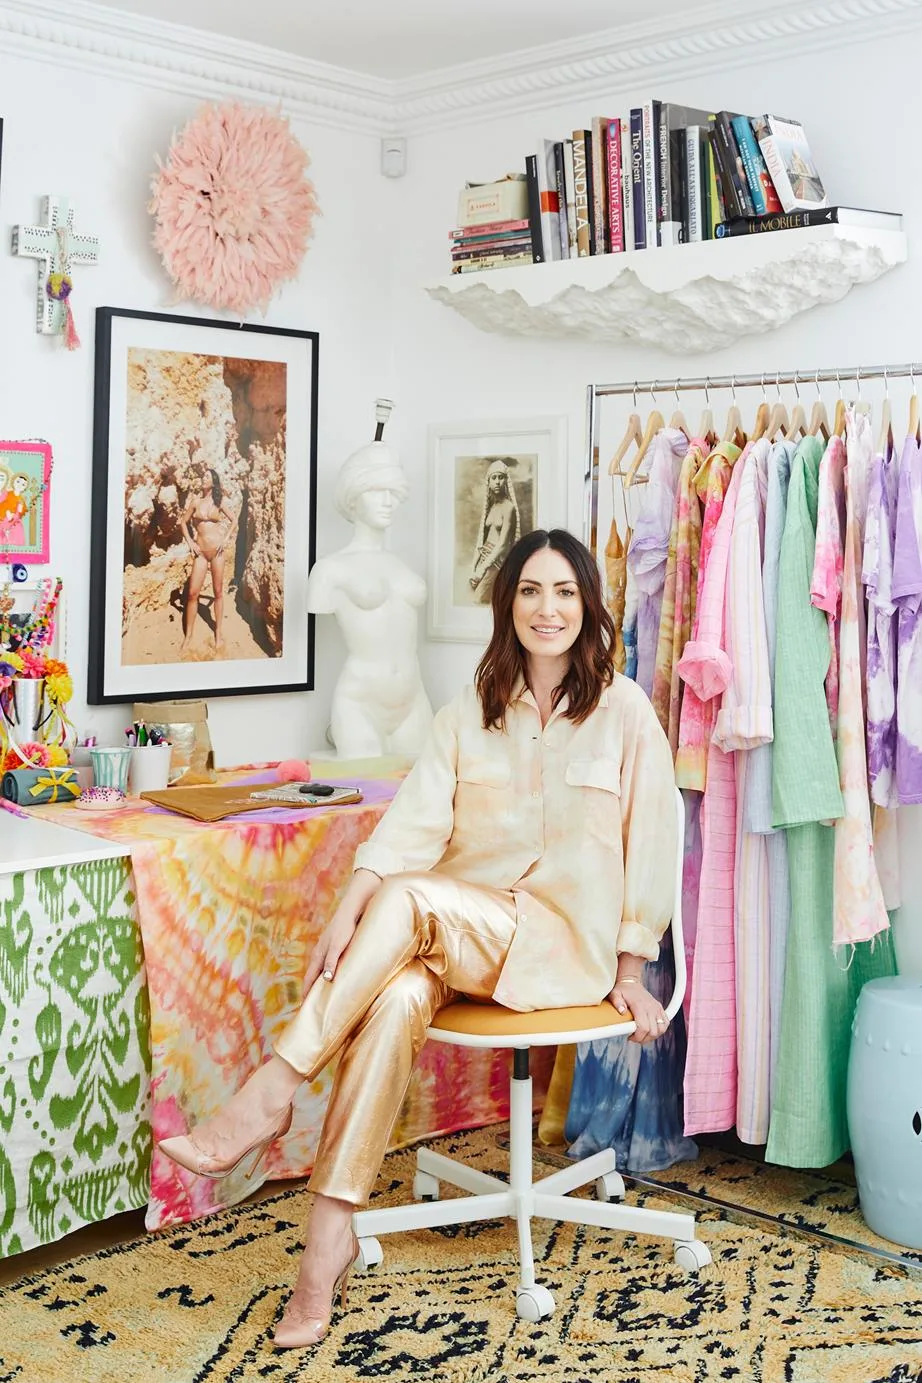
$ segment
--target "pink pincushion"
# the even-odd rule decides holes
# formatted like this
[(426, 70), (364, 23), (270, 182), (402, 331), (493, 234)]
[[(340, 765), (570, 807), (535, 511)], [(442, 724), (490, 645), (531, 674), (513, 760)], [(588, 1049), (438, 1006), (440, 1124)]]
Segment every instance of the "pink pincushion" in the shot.
[(293, 759), (280, 762), (275, 769), (276, 777), (282, 782), (309, 782), (311, 777), (311, 769), (308, 761)]
[(73, 805), (78, 808), (85, 810), (98, 810), (109, 809), (120, 806), (125, 802), (125, 795), (116, 788), (101, 786), (95, 786), (83, 790)]

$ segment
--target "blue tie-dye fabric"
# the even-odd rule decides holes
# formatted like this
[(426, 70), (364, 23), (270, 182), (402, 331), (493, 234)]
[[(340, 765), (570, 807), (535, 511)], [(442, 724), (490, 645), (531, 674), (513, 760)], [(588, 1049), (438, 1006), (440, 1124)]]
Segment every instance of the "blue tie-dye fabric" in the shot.
[[(682, 1089), (686, 1049), (685, 1014), (680, 1010), (663, 1036), (642, 1046), (623, 1039), (608, 1039), (579, 1045), (565, 1132), (571, 1158), (581, 1158), (608, 1147), (614, 1149), (620, 1171), (639, 1173), (666, 1168), (676, 1163), (698, 1157), (696, 1142), (684, 1136)], [(660, 942), (660, 958), (646, 967), (644, 982), (649, 991), (665, 1005), (672, 993), (674, 972), (671, 931)]]

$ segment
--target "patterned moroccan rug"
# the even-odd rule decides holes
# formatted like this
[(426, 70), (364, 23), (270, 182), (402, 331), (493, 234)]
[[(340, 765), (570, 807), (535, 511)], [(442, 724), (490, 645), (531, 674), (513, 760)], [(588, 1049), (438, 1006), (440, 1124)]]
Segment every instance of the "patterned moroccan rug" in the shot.
[[(711, 1151), (696, 1162), (662, 1175), (676, 1187), (631, 1186), (628, 1199), (636, 1203), (694, 1206), (715, 1261), (695, 1279), (682, 1274), (661, 1242), (538, 1221), (534, 1227), (539, 1277), (556, 1295), (557, 1313), (538, 1327), (518, 1321), (514, 1313), (515, 1240), (509, 1223), (463, 1226), (384, 1238), (385, 1263), (353, 1279), (347, 1310), (315, 1353), (275, 1354), (266, 1343), (295, 1273), (308, 1196), (298, 1188), (38, 1274), (0, 1292), (0, 1383), (235, 1383), (239, 1380), (316, 1383), (427, 1379), (437, 1383), (673, 1383), (922, 1383), (922, 1277), (916, 1267), (874, 1257), (873, 1248), (842, 1250), (827, 1235), (848, 1193), (816, 1174), (769, 1172), (808, 1180), (801, 1190), (804, 1222), (786, 1200), (787, 1225), (778, 1219), (768, 1177), (737, 1169), (753, 1214), (721, 1208), (723, 1155)], [(505, 1159), (494, 1128), (438, 1140), (438, 1146), (501, 1175)], [(414, 1152), (389, 1155), (374, 1198), (378, 1206), (409, 1198)]]

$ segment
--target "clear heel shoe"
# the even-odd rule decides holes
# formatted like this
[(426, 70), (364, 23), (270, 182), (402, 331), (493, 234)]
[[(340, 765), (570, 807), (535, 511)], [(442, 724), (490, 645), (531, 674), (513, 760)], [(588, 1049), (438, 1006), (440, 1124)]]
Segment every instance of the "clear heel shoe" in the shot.
[(238, 1170), (247, 1159), (252, 1159), (244, 1174), (250, 1180), (269, 1148), (289, 1131), (292, 1120), (292, 1108), (290, 1104), (267, 1134), (261, 1134), (247, 1145), (233, 1163), (223, 1163), (202, 1153), (190, 1135), (175, 1136), (159, 1141), (158, 1148), (165, 1156), (190, 1172), (209, 1179), (220, 1180)]
[(272, 1346), (277, 1350), (313, 1348), (320, 1344), (329, 1332), (337, 1296), (339, 1296), (340, 1309), (345, 1310), (347, 1299), (347, 1288), (350, 1275), (361, 1261), (361, 1253), (357, 1237), (353, 1231), (352, 1236), (353, 1256), (333, 1283), (330, 1309), (326, 1316), (311, 1317), (286, 1324), (283, 1318), (271, 1339)]

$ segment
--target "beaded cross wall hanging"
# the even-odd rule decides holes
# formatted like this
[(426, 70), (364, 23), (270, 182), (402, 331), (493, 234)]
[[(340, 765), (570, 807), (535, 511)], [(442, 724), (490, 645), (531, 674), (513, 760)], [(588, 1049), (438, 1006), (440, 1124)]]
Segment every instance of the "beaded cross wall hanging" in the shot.
[(72, 267), (76, 264), (94, 265), (98, 262), (100, 247), (99, 237), (77, 233), (74, 229), (74, 212), (67, 199), (48, 196), (42, 199), (40, 224), (13, 227), (12, 236), (12, 254), (38, 259), (38, 274), (36, 327), (41, 334), (63, 334), (68, 349), (76, 349), (80, 345), (70, 300), (73, 289)]

